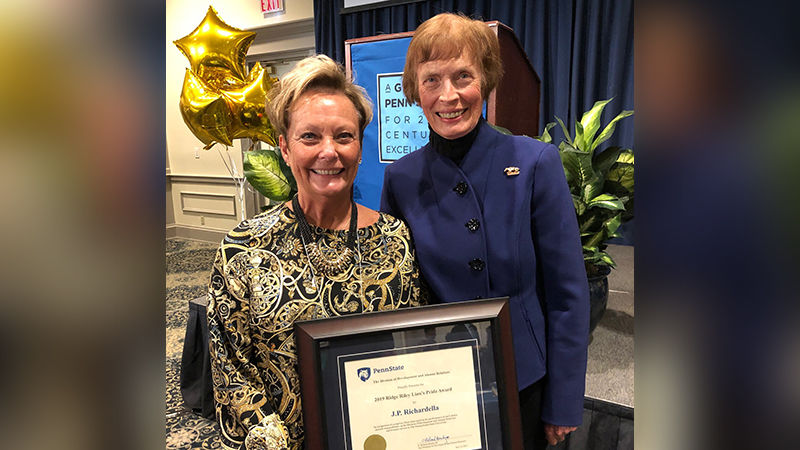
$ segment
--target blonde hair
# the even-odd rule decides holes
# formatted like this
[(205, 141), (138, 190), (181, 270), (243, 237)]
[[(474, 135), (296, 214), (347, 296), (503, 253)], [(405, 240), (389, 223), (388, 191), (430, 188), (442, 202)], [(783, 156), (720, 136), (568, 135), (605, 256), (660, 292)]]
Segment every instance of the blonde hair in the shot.
[(346, 76), (343, 67), (327, 56), (322, 54), (307, 57), (298, 62), (296, 66), (271, 88), (267, 98), (266, 111), (272, 125), (280, 135), (285, 137), (290, 124), (290, 112), (294, 102), (304, 94), (311, 91), (320, 91), (344, 94), (354, 105), (359, 119), (360, 135), (358, 139), (362, 139), (364, 130), (372, 119), (372, 105), (366, 92), (362, 87), (355, 84)]
[(417, 71), (419, 64), (430, 61), (457, 58), (462, 55), (471, 56), (481, 73), (481, 94), (485, 100), (502, 77), (503, 71), (498, 40), (494, 32), (482, 21), (470, 19), (462, 14), (442, 13), (427, 20), (420, 25), (415, 32), (408, 48), (402, 81), (405, 97), (410, 101), (416, 103), (420, 102), (417, 81)]

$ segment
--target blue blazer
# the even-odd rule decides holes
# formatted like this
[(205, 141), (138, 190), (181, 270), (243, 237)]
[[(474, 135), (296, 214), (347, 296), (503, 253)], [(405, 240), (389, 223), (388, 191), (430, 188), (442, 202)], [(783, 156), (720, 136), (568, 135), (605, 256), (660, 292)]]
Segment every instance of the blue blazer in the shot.
[[(504, 135), (482, 121), (473, 145), (459, 166), (427, 145), (388, 166), (385, 170), (380, 209), (405, 221), (410, 227), (421, 271), (436, 298), (442, 302), (509, 296), (518, 386), (520, 391), (548, 374), (543, 397), (542, 421), (556, 425), (575, 426), (581, 424), (587, 356), (589, 311), (588, 286), (574, 207), (556, 147), (527, 137)], [(519, 167), (519, 175), (506, 175), (506, 167)]]

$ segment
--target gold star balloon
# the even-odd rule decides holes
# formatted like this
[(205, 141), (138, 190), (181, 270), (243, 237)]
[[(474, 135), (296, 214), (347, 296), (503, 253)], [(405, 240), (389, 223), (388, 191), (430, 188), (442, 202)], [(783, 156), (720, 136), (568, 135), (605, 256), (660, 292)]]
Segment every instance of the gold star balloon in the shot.
[(230, 70), (224, 68), (214, 67), (204, 67), (202, 78), (205, 83), (214, 88), (221, 91), (226, 89), (240, 87), (247, 82), (246, 79), (240, 79), (238, 75), (234, 75)]
[(187, 69), (180, 101), (180, 110), (183, 118), (192, 133), (205, 144), (207, 150), (217, 142), (230, 147), (233, 139), (248, 138), (253, 140), (252, 148), (258, 139), (273, 146), (277, 146), (277, 138), (265, 112), (267, 92), (274, 83), (259, 63), (255, 65), (248, 75), (245, 63), (247, 51), (255, 36), (254, 32), (244, 31), (226, 24), (218, 16), (213, 7), (209, 7), (203, 21), (188, 35), (173, 42), (189, 60), (191, 68)]
[(230, 127), (233, 120), (230, 107), (221, 93), (203, 81), (191, 69), (187, 69), (180, 98), (180, 110), (185, 123), (196, 137), (202, 141), (208, 149), (213, 143), (218, 142), (228, 146), (232, 146)]
[(273, 81), (259, 63), (255, 63), (249, 74), (247, 83), (240, 87), (222, 90), (223, 94), (229, 101), (233, 117), (231, 127), (232, 139), (248, 137), (266, 142), (272, 146), (277, 146), (274, 137), (274, 131), (265, 112), (267, 93), (272, 86)]
[[(228, 25), (219, 18), (213, 7), (209, 6), (206, 16), (198, 26), (188, 35), (175, 41), (175, 44), (189, 60), (193, 71), (201, 78), (218, 88), (222, 87), (219, 80), (235, 81), (237, 77), (240, 82), (246, 79), (245, 59), (247, 50), (255, 37), (256, 33), (242, 30)], [(223, 72), (218, 71), (223, 68)]]

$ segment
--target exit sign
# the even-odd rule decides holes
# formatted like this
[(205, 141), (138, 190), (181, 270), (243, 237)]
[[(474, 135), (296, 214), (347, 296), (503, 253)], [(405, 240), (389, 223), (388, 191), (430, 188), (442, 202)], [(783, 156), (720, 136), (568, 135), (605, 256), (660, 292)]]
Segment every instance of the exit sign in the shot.
[(270, 13), (283, 12), (284, 10), (284, 0), (261, 0), (261, 7), (262, 13), (266, 14)]

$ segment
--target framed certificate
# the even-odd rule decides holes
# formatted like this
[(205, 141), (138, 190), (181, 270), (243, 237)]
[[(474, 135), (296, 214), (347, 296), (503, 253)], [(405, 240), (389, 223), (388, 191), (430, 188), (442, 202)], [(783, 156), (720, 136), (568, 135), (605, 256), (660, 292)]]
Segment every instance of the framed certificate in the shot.
[(508, 297), (460, 302), (295, 323), (295, 332), (299, 365), (306, 448), (335, 450), (448, 449), (522, 449), (518, 396), (512, 346)]

